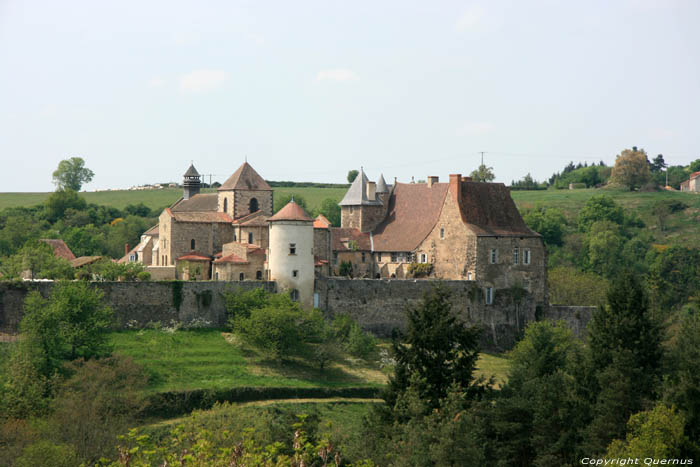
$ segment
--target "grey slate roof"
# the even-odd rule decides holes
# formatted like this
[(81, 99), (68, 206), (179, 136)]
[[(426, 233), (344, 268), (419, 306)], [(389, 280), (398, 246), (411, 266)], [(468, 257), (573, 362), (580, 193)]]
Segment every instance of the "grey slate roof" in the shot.
[(387, 188), (386, 182), (383, 176), (383, 174), (381, 174), (376, 186), (376, 193), (388, 193), (389, 191), (388, 186)]
[(371, 201), (367, 198), (366, 191), (366, 186), (369, 181), (362, 168), (361, 168), (358, 175), (351, 185), (342, 201), (338, 204), (341, 206), (372, 205), (382, 205), (381, 201), (377, 200)]
[(208, 193), (204, 194), (200, 193), (186, 200), (182, 198), (174, 204), (173, 204), (171, 208), (173, 212), (198, 212), (217, 211), (218, 207), (218, 195), (215, 193)]
[(200, 176), (200, 175), (195, 168), (193, 164), (192, 163), (186, 172), (185, 171), (184, 177), (197, 176), (197, 177)]

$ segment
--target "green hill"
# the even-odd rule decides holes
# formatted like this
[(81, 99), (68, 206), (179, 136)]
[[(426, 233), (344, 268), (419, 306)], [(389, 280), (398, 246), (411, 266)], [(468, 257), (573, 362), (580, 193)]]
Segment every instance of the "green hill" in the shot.
[[(142, 203), (152, 209), (159, 209), (169, 206), (182, 196), (182, 188), (168, 188), (157, 190), (120, 190), (93, 192), (81, 192), (80, 195), (89, 203), (111, 206), (122, 210), (126, 205)], [(315, 209), (319, 207), (324, 199), (329, 198), (340, 201), (346, 192), (346, 188), (289, 187), (288, 187), (277, 187), (273, 188), (276, 197), (292, 194), (303, 197), (306, 201), (309, 209)], [(31, 206), (44, 202), (51, 194), (50, 192), (40, 193), (0, 193), (0, 210), (11, 207)], [(206, 189), (202, 192), (214, 192), (214, 189)]]

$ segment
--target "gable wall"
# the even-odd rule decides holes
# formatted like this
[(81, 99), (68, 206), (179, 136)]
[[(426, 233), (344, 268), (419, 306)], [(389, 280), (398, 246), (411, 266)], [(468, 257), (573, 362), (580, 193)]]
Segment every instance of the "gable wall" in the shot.
[(249, 207), (250, 200), (253, 198), (257, 199), (259, 208), (265, 216), (272, 216), (273, 212), (273, 191), (266, 191), (262, 190), (258, 191), (238, 190), (233, 191), (234, 197), (234, 216), (236, 219), (250, 214)]

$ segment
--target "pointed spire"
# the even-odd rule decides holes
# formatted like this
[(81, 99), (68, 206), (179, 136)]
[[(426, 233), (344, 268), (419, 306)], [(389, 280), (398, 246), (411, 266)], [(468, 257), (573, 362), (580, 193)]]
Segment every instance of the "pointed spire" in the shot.
[(376, 186), (376, 193), (380, 194), (381, 193), (388, 193), (388, 188), (386, 184), (386, 182), (383, 176), (383, 174), (381, 174)]
[(367, 185), (369, 181), (364, 171), (362, 166), (357, 176), (346, 193), (344, 198), (339, 204), (340, 206), (371, 205), (381, 204), (381, 202), (376, 200), (370, 201), (367, 197)]

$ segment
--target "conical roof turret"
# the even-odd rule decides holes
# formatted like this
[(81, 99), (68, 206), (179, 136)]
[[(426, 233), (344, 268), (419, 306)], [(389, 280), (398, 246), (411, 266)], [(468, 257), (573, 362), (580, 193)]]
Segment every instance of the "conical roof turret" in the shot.
[(342, 201), (338, 204), (341, 206), (372, 205), (382, 204), (381, 202), (376, 200), (369, 200), (367, 196), (367, 185), (369, 181), (363, 170), (362, 166), (360, 171), (348, 190)]
[(184, 177), (199, 177), (200, 175), (192, 163), (189, 168), (187, 170), (184, 175)]
[(292, 199), (291, 201), (273, 216), (268, 219), (269, 222), (282, 221), (300, 221), (313, 222), (313, 218), (312, 220), (300, 205), (299, 205)]
[(380, 173), (380, 177), (377, 183), (376, 188), (376, 193), (388, 193), (389, 191), (385, 180), (382, 173), (381, 175)]

